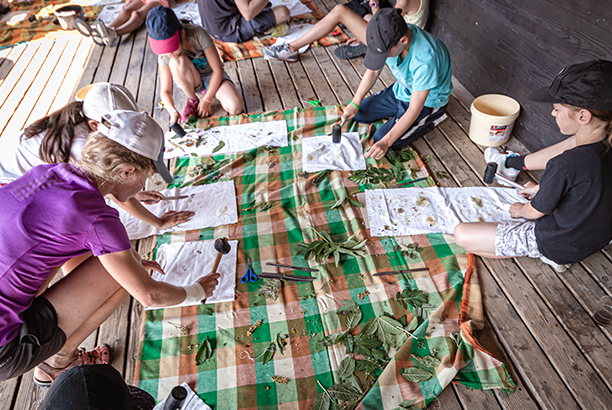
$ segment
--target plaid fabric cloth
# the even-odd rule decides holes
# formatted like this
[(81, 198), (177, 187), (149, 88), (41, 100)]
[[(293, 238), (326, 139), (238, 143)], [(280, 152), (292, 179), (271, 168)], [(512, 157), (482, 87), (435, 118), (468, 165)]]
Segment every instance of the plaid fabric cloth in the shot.
[[(262, 47), (274, 44), (276, 40), (275, 38), (260, 40), (254, 37), (252, 40), (241, 43), (224, 42), (214, 39), (215, 43), (220, 54), (224, 60), (235, 61), (251, 58), (263, 57)], [(307, 23), (314, 24), (319, 20), (323, 18), (324, 14), (317, 8), (311, 0), (299, 0), (313, 11), (305, 15), (292, 17), (290, 21), (291, 25), (303, 24)], [(318, 47), (318, 45), (326, 47), (335, 44), (339, 44), (344, 42), (349, 39), (338, 26), (331, 33), (314, 43), (312, 44)], [(335, 36), (332, 33), (337, 33)]]
[[(216, 173), (199, 180), (189, 175), (201, 159), (193, 157), (175, 159), (174, 170), (179, 185), (208, 182), (218, 178), (231, 178), (235, 181), (240, 223), (229, 226), (158, 236), (156, 242), (207, 240), (223, 236), (239, 240), (237, 277), (244, 275), (246, 258), (251, 256), (255, 273), (274, 269), (263, 265), (268, 261), (303, 266), (318, 266), (313, 260), (305, 261), (302, 256), (295, 256), (298, 242), (315, 240), (315, 235), (308, 226), (329, 232), (335, 240), (344, 240), (354, 233), (358, 239), (367, 238), (365, 258), (343, 257), (337, 268), (332, 260), (320, 266), (313, 283), (284, 283), (275, 301), (259, 296), (258, 288), (264, 281), (244, 284), (237, 280), (237, 298), (234, 302), (216, 304), (211, 316), (205, 306), (147, 311), (143, 321), (136, 373), (137, 384), (160, 401), (176, 385), (186, 381), (213, 409), (310, 409), (317, 395), (338, 381), (337, 366), (346, 356), (345, 347), (339, 344), (327, 348), (319, 342), (325, 336), (345, 329), (336, 310), (347, 298), (357, 302), (363, 315), (360, 325), (350, 333), (357, 334), (368, 320), (383, 315), (412, 318), (394, 299), (396, 293), (407, 287), (424, 291), (435, 310), (413, 333), (417, 340), (408, 339), (385, 369), (367, 377), (360, 373), (362, 388), (377, 380), (358, 406), (364, 409), (394, 409), (404, 400), (415, 399), (422, 404), (431, 402), (451, 380), (475, 388), (514, 388), (502, 364), (479, 348), (471, 333), (484, 323), (477, 278), (473, 268), (473, 258), (456, 245), (451, 236), (432, 234), (400, 238), (370, 238), (363, 219), (364, 209), (346, 204), (334, 210), (329, 209), (343, 196), (356, 194), (370, 186), (359, 186), (348, 179), (350, 172), (331, 172), (314, 186), (313, 180), (318, 176), (301, 174), (301, 142), (303, 137), (331, 133), (331, 126), (339, 120), (343, 108), (336, 106), (277, 111), (259, 114), (201, 120), (195, 125), (202, 127), (281, 119), (288, 120), (290, 146), (277, 149), (259, 148), (250, 152), (254, 159), (249, 161), (241, 154), (218, 155), (215, 160), (232, 159)], [(413, 365), (411, 357), (432, 354), (443, 360), (433, 379), (419, 383), (410, 383), (397, 372)], [(371, 277), (372, 272), (409, 267), (428, 266), (429, 272), (403, 276)], [(277, 352), (271, 362), (263, 365), (261, 355), (278, 333), (286, 344), (282, 355)], [(213, 357), (199, 366), (195, 365), (196, 345), (208, 337), (214, 349)], [(423, 162), (413, 151), (407, 165), (418, 171), (416, 177), (428, 175)], [(415, 243), (422, 249), (412, 260), (399, 251), (397, 247)], [(360, 133), (364, 144), (368, 144), (368, 125), (352, 123), (351, 129)], [(266, 211), (246, 210), (254, 202), (268, 201), (273, 206)], [(289, 379), (288, 384), (276, 384), (270, 376), (281, 376)], [(189, 327), (189, 335), (183, 337), (173, 324)], [(264, 323), (249, 336), (247, 330), (259, 319)], [(390, 167), (385, 161), (380, 167)], [(462, 338), (456, 338), (462, 328)]]
[[(11, 3), (11, 11), (22, 11), (27, 13), (26, 17), (20, 21), (14, 24), (0, 23), (0, 49), (13, 46), (20, 43), (36, 40), (55, 39), (65, 35), (81, 35), (75, 30), (68, 31), (62, 30), (54, 14), (54, 10), (65, 5), (71, 1), (67, 0), (51, 1), (39, 0), (35, 0), (21, 3)], [(102, 10), (104, 6), (82, 6), (86, 17), (93, 21), (99, 14)], [(36, 16), (36, 20), (28, 21), (31, 16)]]

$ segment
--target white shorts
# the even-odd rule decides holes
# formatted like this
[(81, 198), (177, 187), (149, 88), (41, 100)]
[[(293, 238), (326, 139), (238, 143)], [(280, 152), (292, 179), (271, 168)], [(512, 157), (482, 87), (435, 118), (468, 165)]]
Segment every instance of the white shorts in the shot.
[(496, 256), (528, 256), (532, 258), (540, 258), (542, 255), (538, 249), (535, 233), (535, 221), (527, 221), (512, 220), (499, 223), (496, 231), (495, 240), (495, 252)]

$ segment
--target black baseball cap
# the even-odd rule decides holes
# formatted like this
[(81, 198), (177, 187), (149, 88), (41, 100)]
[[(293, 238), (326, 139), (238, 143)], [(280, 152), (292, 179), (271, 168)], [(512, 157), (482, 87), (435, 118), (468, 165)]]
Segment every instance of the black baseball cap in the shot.
[(85, 410), (152, 410), (155, 405), (155, 400), (150, 394), (138, 388), (126, 384), (121, 375), (114, 367), (106, 364), (78, 365), (60, 374), (54, 382), (38, 410), (74, 409)]
[(605, 60), (594, 60), (586, 62), (572, 65), (565, 68), (557, 75), (550, 86), (538, 89), (529, 94), (528, 98), (534, 101), (553, 103), (563, 103), (581, 108), (599, 110), (612, 110), (612, 62)]
[(408, 28), (407, 24), (401, 15), (401, 9), (393, 8), (383, 8), (374, 14), (368, 23), (366, 30), (367, 52), (364, 61), (364, 65), (371, 70), (378, 70), (382, 68), (391, 48), (398, 44), (401, 37), (406, 35)]

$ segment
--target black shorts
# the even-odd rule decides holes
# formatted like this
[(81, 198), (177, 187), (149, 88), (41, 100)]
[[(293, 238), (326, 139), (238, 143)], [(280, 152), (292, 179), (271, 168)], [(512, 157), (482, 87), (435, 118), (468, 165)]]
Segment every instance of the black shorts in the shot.
[(57, 316), (54, 307), (46, 298), (40, 296), (35, 298), (31, 306), (23, 313), (22, 318), (24, 322), (21, 326), (17, 335), (9, 342), (0, 348), (0, 381), (7, 380), (24, 374), (59, 351), (64, 345), (66, 341), (66, 335), (58, 326)]
[[(368, 0), (352, 0), (344, 5), (353, 11), (361, 17), (363, 17), (368, 14), (372, 14), (372, 10), (370, 6)], [(392, 6), (386, 1), (380, 1), (376, 3), (378, 3), (380, 8), (387, 8)]]
[(252, 39), (255, 35), (264, 33), (270, 29), (276, 26), (276, 19), (270, 3), (255, 17), (248, 22), (242, 15), (238, 23), (237, 30), (233, 33), (223, 36), (214, 36), (218, 39), (225, 42), (230, 42), (241, 43)]

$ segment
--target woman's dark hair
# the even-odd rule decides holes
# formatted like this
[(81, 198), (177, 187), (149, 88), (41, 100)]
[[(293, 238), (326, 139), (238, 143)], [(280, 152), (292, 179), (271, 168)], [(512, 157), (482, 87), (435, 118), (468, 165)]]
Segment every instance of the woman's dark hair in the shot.
[(75, 132), (75, 127), (87, 120), (82, 110), (82, 102), (72, 102), (47, 116), (40, 119), (25, 128), (21, 139), (28, 139), (45, 133), (39, 149), (39, 155), (42, 160), (47, 163), (65, 163), (69, 162), (71, 150)]
[(612, 111), (608, 110), (597, 110), (589, 109), (593, 117), (597, 118), (606, 124), (604, 130), (605, 131), (608, 144), (612, 146)]

